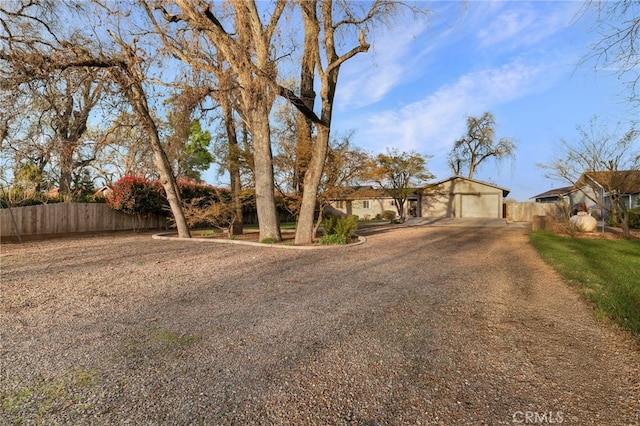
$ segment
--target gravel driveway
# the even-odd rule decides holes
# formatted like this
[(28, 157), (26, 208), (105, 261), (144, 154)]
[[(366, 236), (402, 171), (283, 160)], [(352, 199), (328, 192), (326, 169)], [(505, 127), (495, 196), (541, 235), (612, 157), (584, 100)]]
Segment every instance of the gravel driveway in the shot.
[(522, 229), (413, 227), (369, 230), (368, 243), (356, 247), (309, 251), (196, 242), (152, 240), (148, 234), (118, 234), (2, 246), (0, 424), (265, 424), (370, 425), (379, 424), (520, 424), (543, 423), (628, 425), (640, 424), (640, 350), (635, 339), (594, 318), (592, 310), (535, 253)]

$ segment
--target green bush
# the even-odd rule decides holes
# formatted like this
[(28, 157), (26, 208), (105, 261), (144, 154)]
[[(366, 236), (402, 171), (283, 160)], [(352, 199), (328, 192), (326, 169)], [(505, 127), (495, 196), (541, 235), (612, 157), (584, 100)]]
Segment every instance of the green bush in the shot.
[(335, 234), (335, 228), (337, 223), (338, 217), (333, 215), (328, 215), (326, 219), (323, 222), (324, 231), (324, 235), (331, 235)]
[(344, 240), (344, 245), (354, 235), (358, 225), (358, 217), (354, 215), (344, 217), (330, 216), (324, 223), (324, 236), (337, 236)]
[(320, 244), (325, 245), (344, 245), (348, 242), (346, 237), (340, 235), (334, 234), (324, 234), (319, 241)]
[(640, 229), (640, 209), (631, 209), (633, 210), (629, 210), (629, 219), (628, 223), (630, 228), (635, 229)]

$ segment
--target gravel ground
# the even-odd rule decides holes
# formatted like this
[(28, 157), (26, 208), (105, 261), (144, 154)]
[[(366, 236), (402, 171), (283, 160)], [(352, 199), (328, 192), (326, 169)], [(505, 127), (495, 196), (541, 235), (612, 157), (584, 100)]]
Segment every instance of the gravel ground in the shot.
[(417, 227), (369, 230), (367, 244), (329, 250), (305, 251), (200, 242), (152, 240), (148, 234), (116, 234), (2, 246), (0, 424), (293, 424), (342, 425), (409, 424), (487, 424), (540, 423), (640, 425), (640, 350), (637, 339), (594, 317), (592, 309), (544, 263), (528, 243), (524, 229)]

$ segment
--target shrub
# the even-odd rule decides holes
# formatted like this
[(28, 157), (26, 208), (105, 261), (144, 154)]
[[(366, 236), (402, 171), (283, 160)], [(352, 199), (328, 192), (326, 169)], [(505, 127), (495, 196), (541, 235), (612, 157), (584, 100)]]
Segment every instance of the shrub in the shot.
[[(357, 229), (358, 223), (357, 224), (358, 219), (356, 215), (352, 215), (344, 217), (330, 216), (324, 223), (324, 236), (326, 236), (328, 240), (333, 238), (334, 239), (345, 240), (340, 244), (345, 244), (354, 234)], [(333, 235), (338, 237), (329, 237)], [(321, 243), (326, 244), (321, 241)]]
[(149, 181), (146, 178), (133, 176), (125, 176), (116, 182), (112, 188), (112, 192), (107, 198), (107, 203), (111, 208), (131, 214), (164, 214), (165, 201), (161, 191), (160, 185)]
[(234, 206), (229, 202), (220, 201), (218, 202), (201, 198), (196, 198), (189, 201), (183, 201), (183, 211), (189, 227), (193, 228), (207, 225), (229, 230), (237, 218)]
[(629, 218), (628, 223), (630, 228), (635, 229), (640, 229), (640, 209), (631, 209), (633, 210), (629, 210)]
[(395, 220), (396, 214), (396, 212), (391, 210), (385, 210), (383, 213), (382, 217), (384, 220), (388, 220), (390, 221)]
[(320, 244), (325, 245), (344, 245), (348, 242), (346, 237), (340, 235), (334, 234), (324, 234), (319, 241)]
[(338, 219), (338, 217), (334, 215), (328, 215), (326, 219), (325, 219), (323, 223), (324, 231), (324, 235), (331, 235), (335, 234), (335, 229)]

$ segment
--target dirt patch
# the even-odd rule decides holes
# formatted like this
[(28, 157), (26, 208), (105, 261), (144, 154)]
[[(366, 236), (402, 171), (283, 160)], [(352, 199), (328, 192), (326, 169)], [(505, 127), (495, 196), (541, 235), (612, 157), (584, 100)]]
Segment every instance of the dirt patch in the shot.
[(591, 308), (538, 257), (521, 228), (410, 228), (371, 229), (367, 243), (344, 250), (288, 251), (251, 246), (151, 239), (149, 234), (86, 237), (2, 246), (2, 281), (0, 327), (0, 423), (7, 424), (410, 424), (512, 424), (530, 418), (546, 418), (548, 423), (629, 425), (640, 423), (640, 352), (636, 338), (594, 318)]

